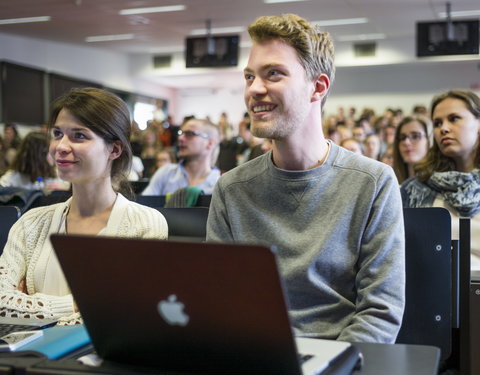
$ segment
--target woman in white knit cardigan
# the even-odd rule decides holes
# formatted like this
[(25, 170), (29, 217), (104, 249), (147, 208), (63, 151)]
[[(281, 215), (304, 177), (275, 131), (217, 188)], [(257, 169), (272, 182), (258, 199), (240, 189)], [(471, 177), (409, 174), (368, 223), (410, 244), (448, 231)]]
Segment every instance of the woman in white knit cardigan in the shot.
[(60, 178), (72, 184), (72, 196), (67, 202), (28, 210), (12, 227), (0, 261), (0, 316), (58, 319), (60, 324), (72, 324), (81, 322), (76, 306), (49, 240), (50, 233), (59, 233), (166, 239), (169, 232), (164, 217), (156, 210), (128, 200), (121, 192), (129, 192), (125, 176), (129, 172), (131, 160), (130, 137), (131, 123), (128, 108), (120, 98), (104, 90), (92, 88), (75, 89), (57, 99), (52, 106), (50, 122), (52, 133), (49, 153), (55, 162)]

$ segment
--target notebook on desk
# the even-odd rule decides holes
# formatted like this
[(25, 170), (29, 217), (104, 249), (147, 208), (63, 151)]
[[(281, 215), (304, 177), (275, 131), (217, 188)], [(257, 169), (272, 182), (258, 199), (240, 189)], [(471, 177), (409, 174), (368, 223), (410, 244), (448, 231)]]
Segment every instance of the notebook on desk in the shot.
[[(294, 375), (320, 373), (332, 366), (346, 366), (350, 372), (359, 358), (358, 349), (349, 343), (325, 340), (305, 339), (294, 340), (290, 325), (283, 292), (274, 254), (266, 247), (248, 245), (200, 243), (62, 235), (51, 235), (51, 241), (98, 355), (107, 361), (173, 370), (210, 373), (253, 374), (283, 374)], [(305, 356), (310, 358), (300, 365), (301, 358)], [(297, 353), (297, 347), (309, 350)]]
[(56, 324), (56, 320), (50, 319), (19, 318), (0, 317), (0, 337), (4, 336), (11, 333), (35, 330), (47, 328), (52, 326)]

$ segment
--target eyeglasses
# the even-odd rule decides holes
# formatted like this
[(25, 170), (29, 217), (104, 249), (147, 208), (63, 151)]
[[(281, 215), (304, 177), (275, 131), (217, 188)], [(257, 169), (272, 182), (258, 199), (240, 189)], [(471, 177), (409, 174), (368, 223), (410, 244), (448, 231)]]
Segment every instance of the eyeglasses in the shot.
[(408, 138), (412, 143), (416, 143), (420, 141), (426, 135), (425, 133), (415, 132), (411, 132), (413, 133), (405, 134), (400, 134), (399, 137), (399, 142), (401, 143), (407, 140)]
[(178, 130), (178, 133), (177, 131), (178, 136), (184, 135), (187, 139), (190, 139), (196, 136), (197, 136), (201, 137), (205, 139), (209, 139), (210, 137), (207, 133), (196, 131), (191, 130), (187, 130), (183, 131), (184, 130)]

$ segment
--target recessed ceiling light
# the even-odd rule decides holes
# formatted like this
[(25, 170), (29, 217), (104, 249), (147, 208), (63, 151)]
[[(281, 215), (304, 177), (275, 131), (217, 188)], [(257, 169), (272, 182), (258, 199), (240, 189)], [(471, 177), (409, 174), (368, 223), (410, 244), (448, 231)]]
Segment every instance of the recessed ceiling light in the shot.
[(129, 40), (134, 38), (134, 34), (117, 34), (115, 35), (106, 35), (90, 36), (85, 38), (86, 43), (87, 42), (99, 42), (112, 41), (125, 40)]
[(186, 5), (174, 5), (170, 6), (150, 7), (143, 8), (139, 8), (123, 9), (119, 11), (119, 14), (122, 15), (145, 14), (150, 13), (167, 12), (182, 11), (186, 9)]
[[(225, 27), (211, 28), (210, 31), (211, 34), (219, 34), (236, 33), (240, 33), (244, 31), (245, 31), (245, 27), (239, 26), (236, 26), (232, 27)], [(208, 34), (208, 30), (205, 28), (201, 29), (194, 29), (190, 31), (189, 35), (204, 35)]]
[(52, 17), (48, 16), (42, 16), (38, 17), (19, 18), (9, 19), (4, 19), (0, 20), (0, 25), (11, 24), (25, 23), (40, 22), (50, 21)]
[[(450, 12), (450, 16), (452, 17), (456, 17), (475, 16), (479, 16), (480, 14), (480, 10), (470, 10), (466, 11), (454, 11)], [(441, 12), (437, 14), (440, 16), (438, 17), (444, 18), (448, 17), (446, 12)]]
[(349, 41), (359, 41), (372, 40), (376, 40), (385, 39), (387, 35), (380, 33), (374, 33), (372, 34), (364, 34), (354, 35), (340, 36), (336, 38), (334, 38), (338, 41), (344, 42)]
[(282, 3), (295, 2), (310, 1), (308, 0), (263, 0), (265, 4)]
[(338, 19), (326, 20), (314, 21), (310, 23), (317, 25), (318, 26), (334, 26), (345, 25), (358, 24), (367, 23), (369, 22), (368, 18), (351, 18), (347, 19)]

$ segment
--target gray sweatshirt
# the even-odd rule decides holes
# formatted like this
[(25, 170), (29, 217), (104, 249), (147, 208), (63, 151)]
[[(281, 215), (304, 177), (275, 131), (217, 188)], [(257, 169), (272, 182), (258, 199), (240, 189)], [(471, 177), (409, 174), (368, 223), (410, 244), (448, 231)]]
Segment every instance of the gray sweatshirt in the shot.
[(305, 171), (288, 171), (275, 168), (270, 152), (228, 172), (221, 177), (214, 190), (207, 226), (207, 241), (242, 242), (276, 246), (278, 265), (285, 285), (292, 326), (298, 335), (349, 341), (391, 343), (395, 341), (403, 316), (405, 293), (404, 233), (402, 205), (398, 184), (392, 169), (384, 164), (352, 153), (332, 143), (329, 157), (321, 167)]

